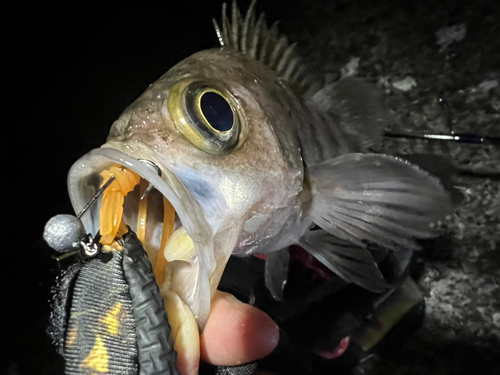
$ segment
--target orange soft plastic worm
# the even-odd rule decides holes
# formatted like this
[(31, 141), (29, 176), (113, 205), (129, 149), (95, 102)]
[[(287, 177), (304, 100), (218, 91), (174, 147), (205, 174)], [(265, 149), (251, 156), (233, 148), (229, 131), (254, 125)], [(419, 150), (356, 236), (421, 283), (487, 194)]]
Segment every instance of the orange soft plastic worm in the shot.
[(164, 220), (163, 225), (161, 245), (158, 254), (154, 269), (154, 272), (158, 285), (162, 285), (165, 280), (165, 272), (167, 261), (164, 255), (164, 249), (170, 238), (173, 233), (174, 228), (175, 216), (175, 209), (168, 200), (164, 196), (163, 200), (164, 208)]
[(100, 243), (110, 245), (114, 240), (118, 233), (119, 229), (121, 234), (126, 228), (122, 222), (123, 208), (124, 197), (131, 191), (133, 191), (135, 187), (140, 181), (140, 176), (134, 172), (115, 163), (109, 170), (104, 170), (101, 174), (103, 181), (101, 186), (105, 184), (111, 177), (115, 177), (115, 179), (104, 192), (101, 205), (100, 214), (100, 232), (101, 236)]
[[(147, 181), (142, 179), (138, 174), (115, 163), (109, 170), (105, 170), (100, 174), (103, 178), (102, 187), (110, 178), (115, 177), (115, 179), (104, 192), (101, 205), (100, 216), (100, 232), (101, 236), (100, 243), (107, 245), (111, 245), (115, 239), (120, 237), (127, 232), (127, 227), (122, 221), (124, 197), (130, 192), (133, 191), (136, 185), (140, 183), (140, 191), (141, 197), (148, 185)], [(163, 200), (164, 210), (164, 217), (161, 246), (159, 251), (154, 269), (155, 276), (159, 285), (163, 284), (165, 277), (166, 260), (164, 256), (163, 250), (171, 236), (173, 232), (175, 219), (175, 210), (169, 201), (164, 196)], [(144, 245), (145, 241), (148, 201), (147, 194), (139, 201), (137, 237)]]

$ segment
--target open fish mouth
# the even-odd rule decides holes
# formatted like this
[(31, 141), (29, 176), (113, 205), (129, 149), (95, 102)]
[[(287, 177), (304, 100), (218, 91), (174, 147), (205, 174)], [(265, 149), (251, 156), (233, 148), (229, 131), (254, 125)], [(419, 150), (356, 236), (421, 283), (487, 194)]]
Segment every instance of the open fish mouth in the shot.
[(148, 155), (145, 159), (132, 157), (120, 151), (110, 148), (101, 148), (93, 150), (73, 164), (68, 176), (68, 185), (71, 202), (76, 212), (80, 212), (87, 203), (110, 178), (115, 177), (97, 203), (91, 206), (81, 219), (87, 232), (95, 236), (100, 235), (100, 241), (104, 246), (114, 244), (130, 228), (136, 233), (147, 253), (155, 274), (156, 281), (163, 297), (171, 326), (176, 350), (193, 359), (199, 355), (199, 328), (203, 328), (208, 316), (211, 298), (216, 289), (228, 256), (216, 256), (214, 249), (214, 235), (199, 204), (174, 174)]

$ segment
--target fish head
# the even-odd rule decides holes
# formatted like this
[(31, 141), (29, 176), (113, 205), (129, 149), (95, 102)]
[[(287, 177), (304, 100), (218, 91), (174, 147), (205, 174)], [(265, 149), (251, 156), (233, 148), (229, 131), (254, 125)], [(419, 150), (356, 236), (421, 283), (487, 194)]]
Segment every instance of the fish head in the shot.
[[(280, 80), (276, 73), (258, 61), (232, 49), (223, 48), (198, 52), (180, 62), (147, 89), (113, 124), (107, 141), (101, 148), (93, 150), (74, 164), (68, 178), (70, 197), (77, 212), (87, 203), (102, 183), (98, 173), (116, 163), (135, 172), (154, 186), (150, 196), (144, 245), (153, 266), (161, 249), (162, 196), (170, 202), (177, 214), (176, 232), (182, 227), (195, 246), (188, 259), (170, 259), (167, 263), (167, 283), (159, 288), (173, 289), (193, 313), (201, 328), (207, 320), (211, 301), (229, 256), (233, 253), (248, 254), (277, 243), (287, 222), (300, 208), (299, 197), (303, 192), (304, 172), (297, 132), (300, 121), (301, 102)], [(137, 207), (139, 194), (136, 190), (125, 197), (123, 221), (133, 229), (137, 227)], [(86, 230), (94, 234), (99, 230), (99, 204), (82, 217)], [(161, 176), (149, 166), (151, 161), (159, 169)]]

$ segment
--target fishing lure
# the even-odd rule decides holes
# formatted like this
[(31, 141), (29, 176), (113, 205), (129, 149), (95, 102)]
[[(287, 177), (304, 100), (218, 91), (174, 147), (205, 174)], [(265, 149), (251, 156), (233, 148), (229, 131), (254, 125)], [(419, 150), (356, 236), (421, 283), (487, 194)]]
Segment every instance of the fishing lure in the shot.
[[(140, 239), (122, 220), (122, 213), (117, 204), (124, 199), (116, 194), (125, 196), (140, 180), (139, 176), (118, 165), (102, 172), (105, 183), (77, 217), (70, 215), (58, 215), (49, 220), (44, 231), (44, 238), (48, 245), (61, 254), (55, 259), (60, 262), (69, 257), (74, 261), (61, 272), (54, 288), (49, 334), (57, 350), (65, 360), (65, 374), (119, 373), (124, 374), (180, 374), (176, 367), (176, 355), (173, 338), (180, 332), (173, 332), (168, 320), (168, 312), (155, 279), (153, 269)], [(111, 222), (100, 224), (103, 229), (113, 228), (103, 236), (86, 234), (80, 219), (98, 199), (103, 194), (102, 217)], [(222, 366), (205, 369), (205, 373), (236, 375), (252, 374), (256, 368), (255, 363), (238, 366)], [(173, 229), (173, 220), (165, 224), (163, 233), (171, 236)], [(148, 192), (146, 188), (140, 199), (145, 200)], [(171, 208), (167, 206), (167, 211), (172, 214)], [(114, 241), (109, 241), (110, 232)], [(111, 216), (107, 210), (113, 211)]]
[[(108, 201), (103, 205), (107, 210), (114, 200), (112, 196), (106, 195), (106, 191), (123, 193), (127, 191), (126, 182), (130, 185), (138, 180), (136, 176), (114, 167), (103, 175), (109, 178), (77, 218), (70, 215), (57, 215), (48, 222), (44, 231), (44, 238), (48, 244), (62, 255), (59, 260), (70, 255), (75, 260), (59, 277), (55, 287), (49, 333), (58, 351), (65, 359), (67, 374), (119, 373), (124, 374), (178, 374), (175, 364), (176, 356), (167, 315), (161, 295), (155, 282), (152, 268), (141, 242), (129, 228), (118, 230), (122, 218), (115, 218), (116, 214), (104, 216), (113, 221), (114, 240), (111, 244), (107, 238), (99, 234), (94, 238), (86, 233), (79, 218), (87, 211), (103, 192)], [(103, 223), (105, 229), (111, 226)]]

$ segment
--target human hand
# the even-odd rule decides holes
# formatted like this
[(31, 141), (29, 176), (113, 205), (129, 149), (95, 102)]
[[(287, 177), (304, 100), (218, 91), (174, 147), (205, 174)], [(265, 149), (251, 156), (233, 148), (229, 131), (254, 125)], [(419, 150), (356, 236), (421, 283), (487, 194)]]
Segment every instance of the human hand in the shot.
[(219, 291), (217, 291), (214, 296), (209, 317), (200, 339), (201, 360), (211, 364), (222, 366), (232, 366), (252, 362), (268, 355), (275, 349), (279, 340), (279, 329), (275, 322), (264, 312), (251, 305), (245, 304), (236, 299), (233, 295)]

